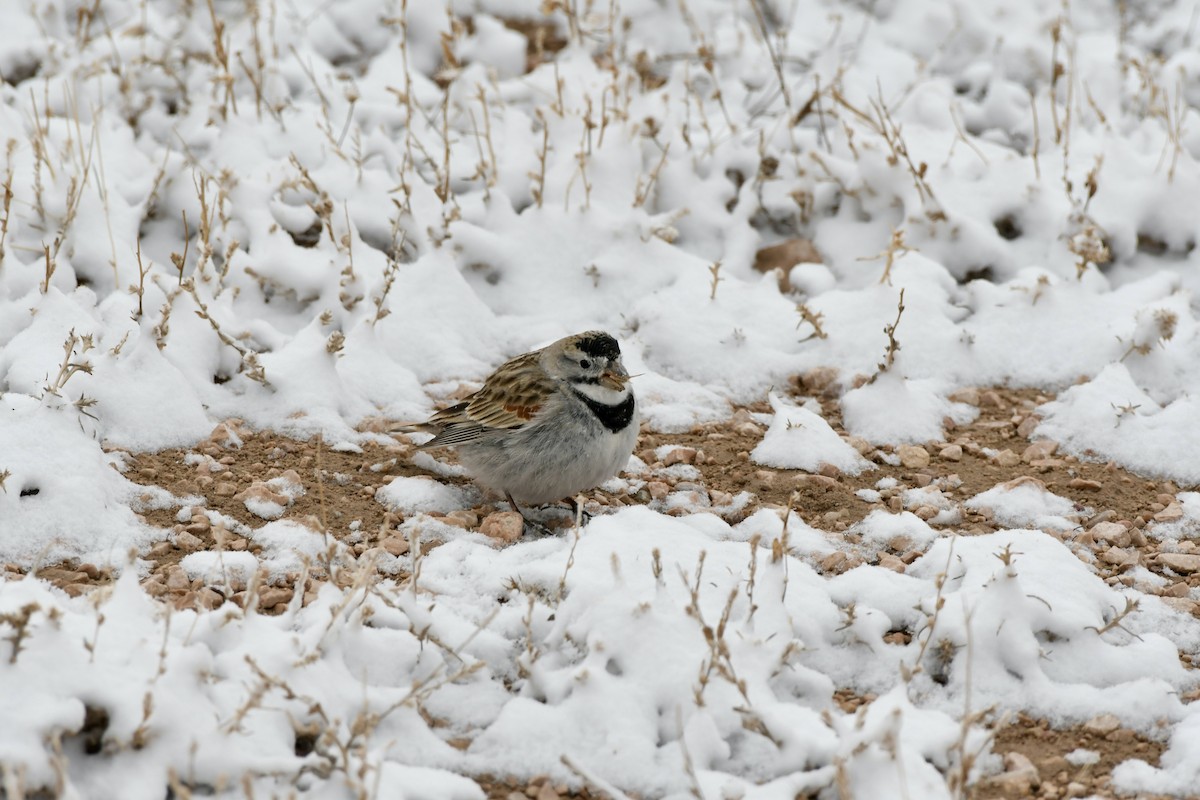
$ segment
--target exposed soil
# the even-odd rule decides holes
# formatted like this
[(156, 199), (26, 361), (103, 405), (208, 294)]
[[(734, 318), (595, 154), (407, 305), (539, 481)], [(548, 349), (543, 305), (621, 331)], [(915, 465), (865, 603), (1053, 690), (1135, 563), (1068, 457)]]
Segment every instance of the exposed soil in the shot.
[[(1188, 488), (1136, 475), (1116, 466), (1058, 454), (1052, 443), (1033, 443), (1037, 406), (1053, 398), (1044, 392), (998, 388), (964, 392), (957, 398), (979, 408), (979, 418), (959, 428), (947, 419), (947, 440), (908, 448), (873, 447), (845, 434), (827, 372), (815, 371), (796, 381), (793, 394), (820, 398), (825, 419), (876, 467), (853, 477), (828, 467), (815, 474), (766, 468), (751, 461), (749, 453), (763, 436), (766, 404), (738, 409), (730, 420), (675, 435), (643, 431), (636, 453), (648, 466), (617, 493), (595, 490), (585, 498), (588, 513), (602, 514), (615, 505), (644, 504), (675, 516), (706, 509), (735, 523), (762, 508), (793, 508), (808, 523), (853, 546), (812, 564), (819, 572), (839, 573), (865, 561), (901, 571), (920, 554), (908, 541), (894, 541), (878, 552), (858, 548), (854, 525), (874, 510), (911, 511), (937, 527), (973, 535), (1001, 529), (988, 513), (963, 509), (960, 502), (1007, 481), (1035, 481), (1075, 503), (1078, 529), (1054, 534), (1110, 584), (1135, 585), (1129, 570), (1139, 564), (1169, 579), (1165, 586), (1137, 585), (1184, 612), (1196, 614), (1199, 606), (1186, 595), (1200, 583), (1200, 572), (1177, 574), (1159, 560), (1163, 552), (1192, 553), (1192, 541), (1160, 542), (1143, 535), (1146, 524), (1178, 516), (1177, 492)], [(247, 501), (272, 499), (283, 507), (281, 517), (327, 533), (361, 554), (378, 547), (399, 556), (410, 545), (395, 529), (404, 519), (375, 500), (376, 491), (398, 476), (421, 476), (462, 485), (467, 479), (435, 475), (413, 464), (414, 447), (405, 439), (362, 446), (361, 452), (335, 451), (319, 441), (296, 441), (268, 432), (250, 432), (237, 420), (227, 420), (195, 448), (123, 455), (128, 478), (194, 499), (182, 508), (145, 512), (146, 521), (167, 531), (166, 538), (142, 555), (152, 566), (144, 584), (149, 592), (180, 607), (252, 603), (267, 613), (282, 611), (297, 590), (298, 575), (285, 576), (272, 587), (206, 586), (201, 579), (189, 580), (178, 563), (186, 553), (202, 550), (259, 550), (252, 533), (267, 521), (251, 511)], [(972, 798), (1112, 796), (1108, 778), (1115, 764), (1134, 757), (1156, 764), (1164, 745), (1121, 728), (1093, 723), (1055, 731), (1046, 722), (1023, 717), (995, 731), (994, 751), (1006, 755), (1006, 772), (975, 785)], [(601, 797), (599, 790), (572, 790), (546, 782), (479, 776), (490, 799)], [(85, 563), (44, 566), (37, 574), (75, 595), (112, 581), (111, 572)], [(432, 516), (449, 525), (495, 535), (504, 502), (486, 496), (475, 507)], [(545, 509), (536, 514), (551, 529), (571, 524), (567, 510)], [(846, 689), (834, 697), (847, 712), (874, 700)], [(1099, 754), (1094, 764), (1068, 762), (1065, 755), (1081, 748)], [(906, 492), (927, 487), (938, 502), (922, 506), (921, 495)], [(301, 589), (307, 595), (324, 576), (317, 569)], [(299, 496), (282, 491), (281, 482), (303, 486)], [(1195, 653), (1182, 653), (1181, 660), (1190, 669)], [(884, 478), (895, 479), (892, 487), (876, 489)], [(911, 630), (890, 633), (907, 642)], [(439, 454), (439, 460), (453, 464), (453, 454)], [(876, 490), (866, 501), (855, 493)], [(949, 506), (958, 517), (939, 516)]]

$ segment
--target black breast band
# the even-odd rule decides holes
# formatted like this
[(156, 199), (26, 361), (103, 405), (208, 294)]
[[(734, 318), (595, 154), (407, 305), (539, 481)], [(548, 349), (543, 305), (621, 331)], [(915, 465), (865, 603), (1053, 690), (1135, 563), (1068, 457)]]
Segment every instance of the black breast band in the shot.
[(620, 432), (629, 425), (633, 417), (635, 406), (635, 401), (632, 393), (622, 402), (616, 405), (605, 404), (597, 401), (574, 389), (572, 391), (585, 403), (604, 427), (614, 433)]

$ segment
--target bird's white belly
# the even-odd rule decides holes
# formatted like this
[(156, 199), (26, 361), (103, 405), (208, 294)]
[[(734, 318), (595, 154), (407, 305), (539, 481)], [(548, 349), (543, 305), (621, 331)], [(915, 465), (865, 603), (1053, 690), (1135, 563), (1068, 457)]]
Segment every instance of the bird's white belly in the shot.
[(593, 488), (619, 472), (626, 466), (639, 434), (636, 414), (631, 424), (617, 433), (578, 430), (570, 427), (545, 430), (540, 426), (509, 435), (510, 439), (503, 448), (467, 446), (458, 447), (460, 460), (480, 483), (501, 492), (508, 492), (521, 504), (538, 505), (559, 500)]

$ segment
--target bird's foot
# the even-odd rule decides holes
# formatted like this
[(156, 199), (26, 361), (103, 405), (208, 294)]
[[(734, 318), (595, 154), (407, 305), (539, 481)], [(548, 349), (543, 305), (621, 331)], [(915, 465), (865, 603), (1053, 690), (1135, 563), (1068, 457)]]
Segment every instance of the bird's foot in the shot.
[(544, 524), (535, 520), (530, 519), (523, 515), (524, 525), (523, 534), (527, 534), (539, 537), (553, 536), (556, 532)]
[(571, 496), (564, 498), (562, 502), (566, 504), (570, 509), (572, 517), (572, 524), (578, 523), (582, 525), (587, 525), (592, 521), (593, 515), (584, 509), (577, 499)]

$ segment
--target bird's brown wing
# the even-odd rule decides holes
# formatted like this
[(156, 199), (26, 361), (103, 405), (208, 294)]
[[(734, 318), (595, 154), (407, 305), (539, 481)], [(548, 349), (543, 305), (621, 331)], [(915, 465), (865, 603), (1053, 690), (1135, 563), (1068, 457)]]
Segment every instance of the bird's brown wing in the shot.
[(518, 357), (506, 363), (488, 378), (482, 388), (461, 403), (443, 410), (434, 415), (423, 428), (436, 434), (433, 439), (422, 445), (421, 450), (471, 442), (494, 430), (510, 430), (520, 428), (531, 422), (542, 408), (548, 395), (555, 391), (556, 385), (536, 363), (541, 353), (536, 351)]

